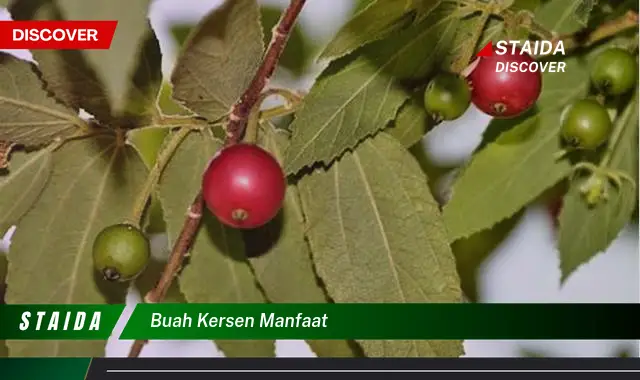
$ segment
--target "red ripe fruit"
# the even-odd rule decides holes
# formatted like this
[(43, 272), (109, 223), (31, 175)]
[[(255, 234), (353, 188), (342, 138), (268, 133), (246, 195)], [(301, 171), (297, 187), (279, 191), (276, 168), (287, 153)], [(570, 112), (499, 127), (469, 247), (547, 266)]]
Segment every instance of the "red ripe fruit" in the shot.
[(286, 181), (285, 176), (277, 160), (269, 153), (256, 145), (242, 143), (227, 147), (218, 152), (212, 159), (203, 177), (203, 197), (208, 209), (223, 223), (232, 227), (246, 229), (257, 228), (267, 223), (276, 216), (282, 205), (286, 189)]
[[(475, 106), (488, 115), (498, 118), (510, 118), (520, 115), (532, 107), (537, 100), (541, 92), (542, 82), (540, 71), (528, 71), (530, 65), (534, 61), (532, 57), (525, 53), (520, 54), (517, 50), (515, 55), (508, 51), (503, 55), (497, 55), (495, 49), (493, 55), (480, 57), (477, 65), (468, 77), (469, 82), (472, 89), (472, 101)], [(527, 71), (520, 71), (521, 67), (526, 69)]]

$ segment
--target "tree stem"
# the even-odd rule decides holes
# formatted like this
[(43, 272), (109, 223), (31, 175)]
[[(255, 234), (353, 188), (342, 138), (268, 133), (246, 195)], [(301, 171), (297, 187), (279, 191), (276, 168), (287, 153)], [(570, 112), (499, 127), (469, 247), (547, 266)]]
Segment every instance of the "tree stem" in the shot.
[(249, 86), (240, 99), (232, 108), (230, 113), (229, 120), (227, 127), (227, 136), (226, 145), (231, 145), (240, 142), (243, 136), (249, 114), (269, 80), (272, 76), (288, 40), (289, 35), (306, 0), (291, 0), (289, 5), (283, 13), (279, 21), (272, 31), (272, 38), (262, 63), (255, 75)]
[[(272, 38), (261, 65), (249, 86), (236, 104), (232, 107), (227, 128), (227, 136), (226, 145), (231, 145), (241, 141), (249, 114), (255, 105), (273, 73), (286, 44), (290, 33), (306, 0), (292, 0), (272, 32)], [(178, 274), (188, 253), (201, 221), (203, 209), (203, 195), (199, 191), (194, 201), (191, 205), (181, 231), (171, 251), (168, 262), (157, 284), (145, 297), (144, 301), (148, 303), (157, 303), (162, 302), (174, 279)], [(146, 343), (146, 340), (138, 340), (133, 343), (128, 357), (138, 357)]]
[(554, 39), (554, 49), (561, 41), (566, 51), (581, 47), (587, 47), (605, 39), (612, 37), (621, 32), (633, 28), (638, 28), (638, 23), (639, 19), (637, 13), (633, 11), (628, 11), (626, 14), (618, 18), (605, 23), (595, 29), (585, 36), (580, 36), (577, 34), (572, 34), (558, 37)]
[(130, 222), (136, 226), (140, 226), (145, 209), (152, 192), (157, 184), (164, 169), (180, 144), (183, 140), (191, 131), (191, 129), (187, 127), (183, 127), (169, 137), (169, 141), (158, 156), (154, 165), (150, 172), (142, 189), (135, 203)]

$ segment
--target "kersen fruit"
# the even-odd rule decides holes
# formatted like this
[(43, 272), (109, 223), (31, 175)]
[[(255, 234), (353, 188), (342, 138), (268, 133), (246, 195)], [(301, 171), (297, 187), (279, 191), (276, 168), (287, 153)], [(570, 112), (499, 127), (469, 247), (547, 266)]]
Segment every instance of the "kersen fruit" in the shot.
[(477, 65), (468, 77), (472, 92), (472, 103), (486, 114), (499, 118), (510, 118), (520, 115), (532, 107), (540, 95), (542, 83), (540, 71), (500, 71), (499, 67), (510, 66), (514, 64), (528, 66), (535, 61), (527, 53), (517, 53), (508, 52), (499, 56), (495, 51), (493, 55), (479, 58)]
[(578, 149), (591, 150), (595, 149), (605, 142), (609, 137), (612, 131), (613, 126), (609, 115), (605, 107), (596, 101), (591, 99), (583, 99), (577, 101), (568, 107), (564, 112), (562, 116), (562, 122), (561, 133), (564, 140), (572, 147)]
[(471, 92), (466, 80), (461, 77), (454, 74), (446, 73), (435, 76), (429, 83), (425, 91), (424, 98), (425, 109), (438, 121), (445, 120), (453, 120), (458, 118), (468, 109), (471, 99)]
[(150, 256), (150, 245), (148, 240), (144, 234), (137, 228), (128, 224), (116, 224), (103, 229), (97, 236), (93, 245), (93, 257), (95, 269), (107, 280), (112, 281), (127, 281), (133, 279), (143, 271), (149, 262)]
[(230, 146), (220, 151), (214, 156), (205, 172), (203, 180), (203, 196), (208, 209), (223, 223), (231, 227), (247, 229), (260, 227), (268, 222), (276, 216), (282, 205), (286, 189), (286, 181), (285, 176), (277, 160), (269, 153), (256, 145), (243, 143)]

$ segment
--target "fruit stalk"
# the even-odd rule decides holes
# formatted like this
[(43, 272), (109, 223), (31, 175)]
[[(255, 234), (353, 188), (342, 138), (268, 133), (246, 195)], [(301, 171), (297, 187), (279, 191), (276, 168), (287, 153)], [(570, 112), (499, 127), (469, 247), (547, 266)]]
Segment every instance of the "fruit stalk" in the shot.
[[(291, 0), (289, 6), (285, 9), (281, 18), (274, 28), (272, 34), (272, 38), (262, 63), (250, 84), (236, 104), (232, 107), (227, 128), (227, 136), (226, 145), (231, 145), (240, 142), (250, 113), (274, 72), (288, 39), (289, 35), (306, 0)], [(157, 303), (162, 302), (168, 289), (179, 272), (198, 229), (202, 217), (203, 205), (202, 193), (200, 191), (191, 205), (180, 233), (170, 253), (169, 260), (157, 284), (145, 297), (145, 302)], [(138, 357), (146, 343), (146, 340), (136, 340), (130, 350), (128, 357)]]
[(191, 131), (191, 129), (187, 127), (182, 127), (170, 137), (168, 143), (162, 150), (157, 159), (146, 180), (142, 190), (140, 192), (135, 204), (130, 221), (130, 223), (138, 227), (139, 227), (150, 196), (154, 188), (158, 182), (163, 171), (169, 161), (180, 144)]
[(291, 0), (289, 5), (272, 31), (272, 38), (262, 63), (256, 73), (253, 79), (239, 101), (232, 107), (227, 128), (227, 136), (226, 145), (231, 145), (239, 142), (242, 138), (249, 114), (259, 98), (264, 88), (273, 74), (288, 40), (289, 35), (306, 0)]

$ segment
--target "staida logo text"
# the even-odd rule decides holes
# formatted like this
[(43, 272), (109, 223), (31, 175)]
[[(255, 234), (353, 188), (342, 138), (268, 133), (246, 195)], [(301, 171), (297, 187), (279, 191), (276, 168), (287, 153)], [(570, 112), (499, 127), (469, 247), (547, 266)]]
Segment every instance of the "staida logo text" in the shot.
[[(558, 55), (565, 56), (565, 50), (562, 40), (555, 42), (544, 40), (533, 41), (501, 40), (494, 45), (491, 41), (483, 48), (478, 52), (477, 57), (487, 57), (495, 55), (514, 55), (527, 54), (532, 57), (541, 56)], [(559, 72), (565, 73), (566, 62), (549, 60), (539, 61), (534, 61), (530, 62), (496, 62), (496, 72), (550, 72), (554, 73)]]
[(0, 21), (0, 49), (50, 49), (54, 50), (75, 49), (109, 49), (117, 26), (117, 21)]

